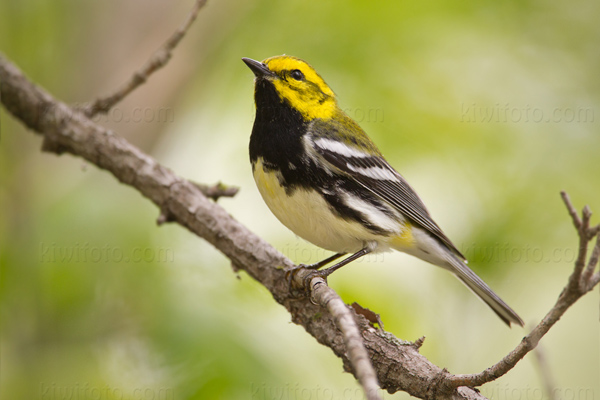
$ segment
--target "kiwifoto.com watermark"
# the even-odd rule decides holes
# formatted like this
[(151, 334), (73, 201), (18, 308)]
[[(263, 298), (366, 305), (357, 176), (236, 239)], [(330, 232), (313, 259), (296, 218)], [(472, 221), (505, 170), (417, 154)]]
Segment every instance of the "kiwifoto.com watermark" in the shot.
[(175, 392), (174, 388), (168, 387), (144, 387), (124, 389), (103, 385), (98, 386), (85, 382), (78, 382), (72, 385), (65, 386), (54, 383), (41, 383), (39, 400), (126, 400), (175, 400)]
[(169, 107), (160, 107), (156, 108), (150, 107), (134, 107), (130, 109), (123, 109), (115, 107), (110, 109), (105, 113), (99, 113), (92, 117), (91, 120), (97, 123), (104, 123), (108, 122), (123, 123), (172, 123), (175, 119), (174, 109)]
[(594, 389), (590, 387), (553, 387), (548, 394), (548, 389), (535, 386), (514, 387), (507, 384), (493, 384), (482, 387), (482, 394), (490, 400), (546, 400), (550, 399), (559, 400), (597, 400)]
[(175, 255), (174, 250), (170, 248), (152, 247), (139, 247), (123, 248), (109, 244), (101, 245), (90, 244), (89, 242), (77, 243), (68, 246), (55, 243), (49, 243), (41, 242), (39, 248), (39, 260), (43, 263), (139, 263), (147, 262), (164, 263), (174, 262)]
[[(105, 112), (96, 114), (90, 118), (93, 122), (100, 123), (112, 122), (117, 123), (171, 123), (175, 121), (175, 116), (174, 109), (170, 107), (135, 107), (129, 108), (113, 107)], [(84, 110), (86, 104), (74, 104), (72, 108), (67, 109), (63, 108), (58, 109), (54, 104), (43, 103), (38, 106), (37, 112), (40, 118), (57, 118), (58, 116), (65, 117), (65, 113), (67, 113), (66, 119), (71, 119), (78, 110)]]
[(504, 123), (508, 124), (529, 123), (595, 123), (595, 109), (591, 107), (580, 106), (568, 107), (555, 107), (545, 108), (528, 105), (516, 105), (509, 103), (496, 103), (492, 105), (473, 103), (461, 103), (460, 114), (460, 122), (471, 123)]
[[(544, 247), (536, 245), (524, 244), (515, 245), (509, 242), (497, 242), (493, 244), (480, 244), (472, 242), (458, 246), (459, 250), (466, 256), (469, 261), (479, 263), (559, 263), (564, 262), (571, 263), (576, 260), (579, 250), (575, 247)], [(321, 261), (333, 255), (333, 253), (318, 247), (307, 245), (299, 241), (277, 246), (280, 251), (288, 258), (298, 263), (309, 263)], [(387, 252), (372, 252), (352, 262), (355, 263), (384, 263)]]
[[(275, 399), (288, 400), (366, 400), (367, 398), (362, 387), (336, 388), (324, 387), (317, 385), (311, 387), (301, 386), (297, 383), (278, 386), (267, 385), (266, 383), (258, 384), (252, 383), (250, 390), (251, 395), (248, 399), (255, 400), (271, 400)], [(387, 398), (387, 392), (378, 388), (377, 393), (380, 398)]]
[(562, 247), (548, 248), (535, 245), (525, 244), (516, 246), (512, 243), (506, 242), (497, 242), (492, 245), (481, 245), (474, 242), (459, 247), (461, 251), (469, 260), (476, 262), (524, 263), (550, 263), (573, 262), (577, 259), (578, 249), (574, 247)]
[(344, 108), (343, 111), (345, 113), (355, 121), (359, 123), (362, 122), (372, 123), (373, 122), (384, 122), (384, 113), (383, 109), (379, 108)]

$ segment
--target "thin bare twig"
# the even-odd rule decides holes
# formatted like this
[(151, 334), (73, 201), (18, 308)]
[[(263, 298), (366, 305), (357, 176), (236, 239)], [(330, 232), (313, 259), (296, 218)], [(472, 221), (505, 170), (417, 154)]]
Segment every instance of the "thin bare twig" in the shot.
[(575, 228), (579, 231), (582, 224), (582, 222), (579, 216), (577, 211), (573, 205), (568, 194), (564, 191), (561, 191), (560, 193), (574, 224)]
[(587, 254), (587, 248), (589, 240), (594, 236), (589, 236), (589, 225), (591, 217), (591, 211), (587, 205), (582, 209), (582, 217), (573, 218), (573, 213), (575, 209), (567, 193), (562, 190), (561, 195), (569, 213), (572, 216), (574, 224), (577, 229), (579, 237), (579, 249), (578, 256), (575, 263), (575, 269), (569, 280), (569, 286), (574, 290), (582, 286), (584, 282), (582, 280), (583, 278), (582, 273), (585, 267)]
[[(349, 306), (345, 304), (336, 292), (328, 286), (325, 280), (320, 277), (315, 277), (310, 281), (311, 298), (315, 303), (328, 310), (333, 317), (337, 327), (342, 332), (348, 358), (354, 370), (354, 374), (362, 387), (367, 400), (381, 400), (378, 392), (380, 389), (377, 381), (377, 377), (368, 353), (364, 345), (363, 339), (356, 323), (353, 317), (353, 312)], [(306, 270), (302, 270), (294, 276), (296, 280), (303, 281), (310, 271)]]
[(149, 77), (156, 71), (166, 65), (170, 59), (173, 51), (185, 35), (196, 18), (201, 8), (205, 5), (207, 0), (196, 0), (196, 1), (186, 20), (181, 27), (174, 32), (171, 36), (149, 59), (139, 70), (134, 73), (128, 81), (112, 94), (107, 96), (98, 98), (92, 103), (82, 107), (81, 110), (86, 116), (90, 118), (100, 113), (105, 113), (139, 86), (146, 82)]
[(563, 200), (577, 230), (580, 241), (579, 252), (574, 268), (567, 285), (563, 290), (554, 306), (537, 326), (526, 336), (522, 340), (516, 348), (495, 365), (478, 374), (460, 375), (449, 375), (440, 385), (446, 389), (454, 389), (460, 386), (476, 387), (492, 381), (505, 374), (513, 368), (525, 355), (536, 347), (541, 339), (562, 316), (568, 308), (586, 293), (593, 289), (600, 279), (594, 279), (599, 274), (593, 275), (600, 253), (600, 239), (597, 239), (585, 274), (582, 274), (588, 245), (593, 238), (590, 234), (599, 235), (595, 228), (589, 228), (591, 212), (588, 206), (583, 208), (581, 219), (577, 213), (566, 192), (560, 192)]
[(220, 182), (213, 185), (209, 185), (193, 182), (200, 190), (206, 197), (216, 201), (221, 197), (234, 197), (239, 191), (239, 187), (224, 184)]
[[(208, 185), (190, 181), (195, 187), (199, 189), (204, 196), (211, 199), (216, 202), (221, 197), (233, 197), (238, 193), (239, 189), (238, 187), (226, 185), (219, 182), (214, 185)], [(158, 217), (156, 222), (159, 226), (163, 224), (169, 222), (173, 222), (177, 220), (165, 209), (161, 207), (161, 212)]]
[(584, 285), (588, 284), (592, 284), (592, 278), (598, 264), (598, 260), (600, 257), (600, 235), (597, 234), (596, 239), (596, 245), (595, 245), (589, 260), (588, 259), (588, 264), (581, 276), (581, 284)]

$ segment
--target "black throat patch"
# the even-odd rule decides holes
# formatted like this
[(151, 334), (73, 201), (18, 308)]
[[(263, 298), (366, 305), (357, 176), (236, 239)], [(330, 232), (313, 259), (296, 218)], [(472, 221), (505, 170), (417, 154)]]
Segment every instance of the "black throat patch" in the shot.
[(302, 168), (302, 163), (307, 161), (302, 159), (303, 151), (302, 136), (306, 133), (308, 125), (299, 112), (290, 106), (288, 102), (281, 99), (272, 84), (267, 79), (259, 79), (256, 83), (255, 93), (256, 109), (256, 116), (250, 140), (250, 161), (254, 164), (260, 156), (263, 160), (263, 164), (266, 169), (276, 169), (281, 172), (287, 184), (294, 185), (299, 183), (298, 170)]

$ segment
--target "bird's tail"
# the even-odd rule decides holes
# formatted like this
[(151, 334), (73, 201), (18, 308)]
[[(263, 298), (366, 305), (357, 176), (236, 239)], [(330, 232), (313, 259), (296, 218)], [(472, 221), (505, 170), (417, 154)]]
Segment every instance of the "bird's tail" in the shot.
[(449, 268), (464, 284), (487, 304), (509, 327), (513, 323), (523, 326), (524, 324), (522, 320), (515, 311), (508, 306), (498, 295), (494, 293), (486, 283), (481, 279), (462, 261), (452, 254), (447, 260), (449, 264)]

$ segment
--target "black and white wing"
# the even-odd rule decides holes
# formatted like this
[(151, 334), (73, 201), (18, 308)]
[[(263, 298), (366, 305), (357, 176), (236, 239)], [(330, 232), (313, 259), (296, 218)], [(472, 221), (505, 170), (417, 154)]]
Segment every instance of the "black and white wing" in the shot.
[[(330, 165), (336, 170), (359, 183), (364, 188), (393, 206), (410, 221), (429, 232), (452, 251), (463, 259), (465, 258), (435, 222), (430, 215), (424, 204), (410, 185), (377, 151), (366, 152), (354, 146), (333, 139), (331, 135), (321, 133), (326, 132), (337, 131), (341, 127), (335, 126), (335, 122), (329, 122), (321, 120), (305, 138), (305, 146), (310, 147), (309, 151)], [(371, 149), (375, 148), (366, 135), (356, 124), (350, 128), (360, 129), (359, 136), (361, 141), (368, 140)]]

